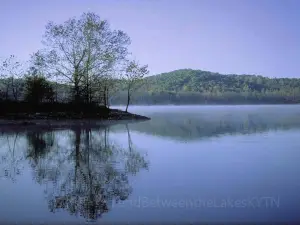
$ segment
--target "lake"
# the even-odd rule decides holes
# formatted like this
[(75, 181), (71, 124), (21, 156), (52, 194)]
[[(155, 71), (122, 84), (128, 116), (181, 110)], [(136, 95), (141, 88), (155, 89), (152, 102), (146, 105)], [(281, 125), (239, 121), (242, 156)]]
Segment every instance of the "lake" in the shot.
[(40, 223), (65, 222), (152, 222), (295, 222), (300, 220), (300, 105), (262, 105), (254, 106), (132, 106), (128, 111), (151, 117), (150, 121), (92, 128), (49, 129), (43, 130), (37, 128), (10, 130), (0, 130), (0, 221), (5, 222), (27, 222)]

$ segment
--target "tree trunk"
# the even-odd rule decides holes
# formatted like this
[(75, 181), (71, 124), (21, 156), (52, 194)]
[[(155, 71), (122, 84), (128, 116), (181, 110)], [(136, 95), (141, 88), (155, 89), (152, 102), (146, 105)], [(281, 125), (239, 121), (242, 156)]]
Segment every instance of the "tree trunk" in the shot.
[(18, 92), (17, 94), (18, 89), (17, 91), (18, 88), (15, 83), (14, 78), (15, 77), (10, 78), (13, 80), (11, 80), (12, 90), (13, 96), (15, 101), (19, 100), (18, 99)]
[(106, 92), (106, 86), (104, 86), (103, 96), (104, 106), (107, 107), (107, 103)]
[(126, 110), (124, 111), (128, 112), (128, 107), (130, 103), (130, 90), (128, 87), (127, 96), (127, 101)]
[(58, 100), (58, 86), (57, 75), (55, 78), (56, 80), (54, 85), (55, 93), (55, 101), (57, 104)]
[(5, 99), (8, 100), (9, 98), (9, 86), (8, 85), (6, 86)]
[(108, 88), (106, 88), (106, 100), (107, 106), (109, 109), (109, 95)]
[(80, 101), (80, 92), (79, 81), (80, 83), (79, 79), (78, 68), (75, 68), (74, 75), (73, 74), (74, 78), (74, 84), (75, 98), (74, 98), (76, 106), (77, 105), (79, 105)]
[(89, 102), (91, 103), (93, 99), (93, 95), (92, 90), (93, 92), (92, 87), (89, 87)]
[(79, 104), (80, 100), (79, 87), (79, 85), (77, 84), (75, 84), (75, 89), (74, 87), (75, 91), (75, 103), (78, 104)]

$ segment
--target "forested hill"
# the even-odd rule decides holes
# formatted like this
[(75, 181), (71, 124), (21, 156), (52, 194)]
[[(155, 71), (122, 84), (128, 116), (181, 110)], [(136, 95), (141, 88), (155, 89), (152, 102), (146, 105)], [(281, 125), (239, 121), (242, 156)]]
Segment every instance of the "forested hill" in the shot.
[[(253, 75), (239, 75), (229, 74), (227, 75), (200, 70), (184, 69), (174, 71), (157, 75), (146, 77), (143, 84), (134, 95), (133, 104), (273, 104), (296, 103), (300, 103), (300, 79), (292, 78), (271, 78)], [(113, 98), (113, 103), (118, 104), (124, 102), (124, 93)]]
[(252, 92), (281, 91), (287, 94), (289, 91), (296, 90), (300, 93), (300, 79), (276, 78), (269, 78), (261, 76), (249, 75), (226, 75), (207, 71), (187, 69), (183, 69), (152, 76), (146, 78), (149, 90), (157, 92), (158, 91), (190, 92), (234, 92), (238, 93), (243, 92)]

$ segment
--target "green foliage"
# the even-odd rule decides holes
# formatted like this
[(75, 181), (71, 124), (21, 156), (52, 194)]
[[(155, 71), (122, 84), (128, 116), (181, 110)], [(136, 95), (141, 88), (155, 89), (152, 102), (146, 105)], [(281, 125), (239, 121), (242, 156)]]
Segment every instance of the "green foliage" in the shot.
[[(144, 78), (144, 83), (135, 94), (132, 98), (132, 104), (259, 104), (300, 103), (300, 79), (292, 78), (269, 78), (261, 76), (251, 75), (223, 75), (218, 73), (214, 73), (206, 71), (186, 69), (183, 69)], [(124, 97), (124, 93), (120, 92), (118, 96), (115, 96), (112, 102), (114, 104), (122, 104)]]
[(247, 91), (254, 92), (277, 91), (285, 91), (285, 94), (290, 88), (300, 90), (300, 79), (277, 78), (273, 78), (273, 79), (265, 77), (253, 75), (223, 75), (218, 73), (214, 73), (206, 71), (186, 69), (181, 69), (183, 70), (178, 70), (167, 73), (160, 74), (156, 76), (151, 76), (146, 78), (151, 90), (156, 91), (176, 91), (174, 92), (186, 91), (183, 89), (189, 90), (193, 92), (234, 92), (239, 93)]

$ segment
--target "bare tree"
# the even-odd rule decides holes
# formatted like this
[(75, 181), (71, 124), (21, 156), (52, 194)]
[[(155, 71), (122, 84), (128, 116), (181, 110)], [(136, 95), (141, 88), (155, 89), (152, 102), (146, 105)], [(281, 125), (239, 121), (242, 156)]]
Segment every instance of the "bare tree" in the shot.
[(124, 74), (124, 79), (123, 79), (126, 85), (127, 93), (127, 103), (125, 112), (126, 111), (127, 113), (131, 98), (132, 92), (137, 88), (139, 83), (143, 80), (144, 76), (148, 74), (149, 73), (148, 69), (148, 65), (140, 66), (139, 63), (133, 60), (129, 62)]
[(23, 66), (25, 66), (20, 62), (18, 61), (14, 55), (11, 55), (11, 56), (1, 62), (0, 67), (0, 73), (2, 80), (3, 86), (4, 86), (3, 90), (5, 99), (7, 100), (10, 98), (10, 94), (11, 95), (15, 101), (19, 100), (22, 90), (22, 82), (20, 82), (20, 77), (21, 79), (24, 74), (24, 70)]

